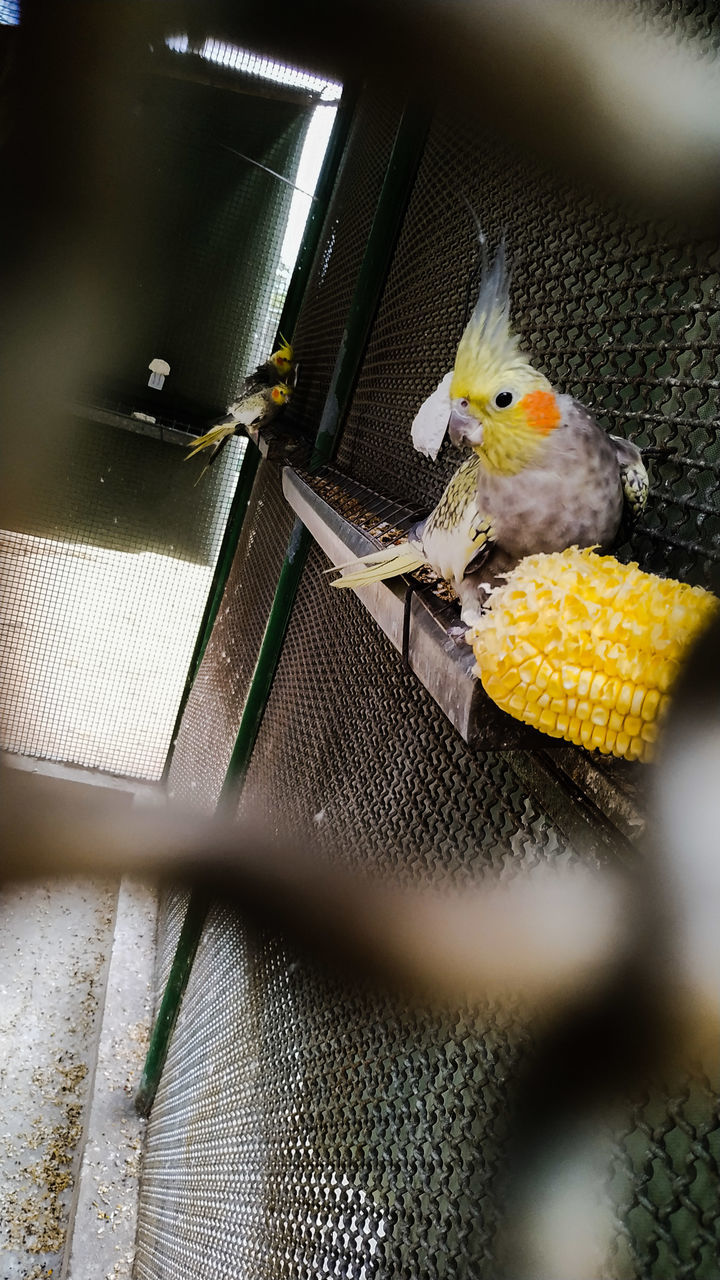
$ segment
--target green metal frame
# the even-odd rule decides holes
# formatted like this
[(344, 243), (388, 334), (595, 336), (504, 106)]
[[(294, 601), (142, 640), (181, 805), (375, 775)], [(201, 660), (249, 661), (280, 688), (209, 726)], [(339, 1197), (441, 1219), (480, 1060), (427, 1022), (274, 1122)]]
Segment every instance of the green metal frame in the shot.
[(136, 1111), (143, 1116), (147, 1116), (151, 1108), (167, 1054), (167, 1050), (177, 1018), (183, 994), (187, 985), (207, 914), (209, 903), (205, 895), (193, 891), (190, 896), (175, 954), (156, 1018), (135, 1101)]
[[(311, 469), (317, 469), (331, 460), (357, 379), (426, 140), (430, 116), (429, 109), (410, 104), (401, 118), (363, 257), (311, 459)], [(239, 729), (219, 798), (217, 809), (231, 813), (243, 785), (273, 684), (295, 600), (311, 544), (311, 536), (299, 520), (295, 520), (247, 696)], [(136, 1105), (145, 1115), (149, 1112), (160, 1080), (172, 1032), (203, 928), (207, 907), (199, 891), (192, 893), (174, 963), (153, 1031)], [(284, 310), (281, 325), (293, 330), (303, 293), (298, 287)], [(311, 258), (301, 250), (303, 287), (309, 274)], [(318, 212), (310, 232), (317, 249), (321, 220)]]
[[(161, 778), (162, 786), (167, 783), (183, 716), (217, 616), (231, 569), (250, 499), (261, 456), (254, 442), (248, 439), (215, 568), (174, 724)], [(280, 333), (293, 334), (323, 224), (347, 140), (358, 92), (353, 87), (345, 87), (316, 187), (315, 196), (307, 222), (278, 326), (275, 342), (279, 345)]]
[(217, 560), (213, 576), (175, 720), (161, 778), (162, 786), (167, 783), (184, 713), (211, 634), (228, 580), (251, 495), (261, 456), (255, 443), (248, 439)]

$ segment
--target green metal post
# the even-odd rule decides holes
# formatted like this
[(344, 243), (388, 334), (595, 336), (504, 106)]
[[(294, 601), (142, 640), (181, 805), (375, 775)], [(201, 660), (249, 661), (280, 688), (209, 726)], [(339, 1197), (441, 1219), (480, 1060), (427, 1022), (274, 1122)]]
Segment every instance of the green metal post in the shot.
[[(409, 105), (401, 118), (356, 284), (346, 326), (316, 440), (311, 465), (316, 469), (330, 460), (360, 369), (372, 323), (378, 306), (427, 135), (429, 111)], [(243, 784), (272, 687), (294, 603), (311, 543), (310, 534), (299, 520), (295, 520), (249, 689), (239, 729), (219, 798), (218, 809), (231, 811)], [(152, 1035), (137, 1105), (147, 1114), (155, 1096), (175, 1021), (205, 919), (199, 908), (200, 894), (192, 894), (185, 922), (193, 912), (190, 931), (183, 930), (176, 954), (179, 980), (166, 990)]]
[(242, 785), (269, 697), (296, 595), (311, 543), (310, 535), (304, 525), (297, 518), (294, 523), (246, 700), (240, 725), (219, 798), (218, 807), (223, 811), (230, 810), (238, 794), (238, 787)]
[[(347, 410), (364, 355), (370, 330), (380, 299), (427, 135), (429, 116), (427, 110), (409, 105), (401, 119), (365, 250), (311, 460), (311, 468), (318, 468), (330, 460)], [(288, 546), (220, 798), (223, 808), (229, 808), (243, 784), (273, 683), (292, 609), (311, 543), (310, 535), (300, 521), (296, 519)]]
[(194, 892), (190, 897), (176, 950), (155, 1023), (135, 1103), (137, 1112), (145, 1117), (151, 1108), (166, 1058), (168, 1045), (177, 1019), (181, 1000), (187, 984), (207, 914), (209, 904), (205, 895)]
[(255, 444), (248, 440), (240, 469), (205, 608), (200, 624), (195, 645), (188, 669), (161, 778), (161, 785), (166, 785), (184, 712), (215, 621), (229, 576), (250, 498), (261, 455)]
[[(229, 576), (261, 456), (253, 442), (249, 440), (247, 445), (207, 601), (189, 666), (174, 725), (161, 779), (162, 786), (167, 783), (183, 715), (215, 621)], [(351, 125), (357, 94), (353, 87), (345, 87), (315, 190), (315, 197), (309, 214), (278, 327), (278, 333), (293, 334), (325, 217)]]

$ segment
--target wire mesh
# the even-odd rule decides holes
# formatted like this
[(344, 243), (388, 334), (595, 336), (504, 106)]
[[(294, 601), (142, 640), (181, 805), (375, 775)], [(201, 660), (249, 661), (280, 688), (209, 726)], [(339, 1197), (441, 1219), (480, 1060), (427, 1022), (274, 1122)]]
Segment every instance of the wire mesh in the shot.
[(618, 1210), (618, 1227), (611, 1274), (671, 1278), (679, 1280), (711, 1279), (716, 1273), (720, 1215), (717, 1199), (718, 1173), (718, 1135), (720, 1131), (720, 1104), (716, 1090), (704, 1074), (696, 1073), (670, 1089), (656, 1089), (635, 1106), (618, 1144), (609, 1184), (612, 1200)]
[(314, 436), (319, 424), (348, 313), (355, 282), (403, 105), (391, 90), (362, 95), (347, 145), (347, 159), (338, 176), (294, 336), (295, 349), (301, 368), (297, 389), (285, 416), (285, 424), (297, 427)]
[(168, 781), (169, 796), (210, 812), (214, 811), (235, 741), (247, 694), (293, 522), (292, 514), (283, 499), (279, 470), (266, 461), (260, 467), (218, 617), (193, 686), (179, 734)]
[(335, 102), (339, 101), (342, 86), (337, 82), (296, 67), (289, 66), (267, 56), (226, 41), (211, 37), (192, 38), (187, 34), (179, 33), (166, 38), (167, 48), (181, 54), (190, 54), (214, 65), (241, 72), (261, 85), (270, 84), (297, 91), (312, 101)]
[[(268, 354), (266, 346), (282, 306), (289, 276), (278, 271), (297, 167), (311, 115), (310, 106), (242, 93), (243, 76), (234, 72), (232, 88), (221, 88), (162, 73), (163, 62), (147, 79), (141, 110), (144, 123), (144, 150), (137, 160), (138, 180), (142, 180), (147, 214), (144, 234), (126, 274), (124, 312), (130, 319), (113, 366), (98, 389), (133, 408), (203, 423), (232, 403), (247, 371)], [(170, 374), (161, 390), (148, 389), (147, 365), (155, 357), (170, 364)]]
[(161, 895), (158, 910), (158, 928), (156, 946), (154, 984), (154, 1004), (156, 1014), (167, 983), (190, 897), (190, 890), (168, 888)]
[(531, 159), (441, 113), (433, 125), (338, 454), (338, 466), (363, 482), (415, 505), (420, 495), (432, 507), (462, 455), (446, 442), (436, 464), (413, 451), (409, 427), (419, 406), (453, 364), (455, 350), (477, 292), (477, 235), (463, 196), (469, 201), (494, 245), (506, 228), (513, 269), (513, 323), (533, 361), (557, 387), (591, 407), (603, 427), (642, 446), (661, 445), (675, 456), (650, 462), (652, 489), (646, 512), (623, 551), (648, 569), (706, 585), (713, 581), (720, 556), (719, 457), (715, 389), (718, 373), (718, 294), (720, 255), (716, 244), (682, 244), (667, 231), (638, 223), (539, 168)]
[[(235, 1276), (314, 1277), (325, 1274), (351, 1276), (495, 1277), (493, 1242), (502, 1206), (504, 1149), (507, 1136), (505, 1083), (526, 1046), (526, 1030), (500, 1021), (491, 1009), (459, 1015), (453, 1021), (433, 1018), (312, 969), (272, 937), (254, 938), (222, 908), (214, 910), (202, 940), (150, 1121), (142, 1191), (136, 1269), (139, 1280), (192, 1273), (200, 1280)], [(420, 835), (414, 861), (409, 860), (411, 834), (388, 831), (384, 864), (388, 874), (440, 877), (467, 870), (458, 848), (473, 851), (467, 860), (495, 861), (499, 845), (523, 858), (571, 856), (549, 820), (526, 798), (504, 762), (491, 763), (478, 779), (488, 804), (484, 850), (475, 849), (474, 815), (464, 805), (454, 820), (449, 812), (462, 793), (462, 778), (453, 779), (452, 742), (438, 740), (436, 763), (448, 824), (466, 837), (446, 844)], [(305, 827), (309, 768), (299, 767), (286, 803), (289, 819)], [(406, 812), (418, 798), (418, 786), (400, 770), (392, 780)], [(352, 862), (363, 842), (355, 822), (353, 842), (334, 846)], [(384, 727), (398, 741), (399, 721), (387, 704)], [(318, 690), (324, 686), (316, 652), (307, 652)], [(309, 600), (305, 598), (303, 635), (308, 639)], [(346, 715), (358, 712), (350, 689)], [(336, 809), (326, 822), (340, 832)], [(371, 796), (365, 813), (377, 821)], [(306, 704), (305, 735), (313, 729)], [(453, 737), (441, 727), (438, 739)]]
[(52, 478), (39, 473), (32, 510), (26, 510), (22, 527), (1, 534), (0, 696), (2, 701), (2, 746), (14, 752), (79, 764), (129, 776), (154, 779), (160, 776), (236, 481), (242, 446), (234, 441), (221, 463), (196, 488), (197, 471), (185, 466), (182, 450), (152, 437), (80, 420), (76, 421), (72, 443)]
[(330, 563), (315, 549), (311, 554), (294, 611), (292, 624), (240, 800), (240, 819), (252, 815), (278, 833), (310, 836), (332, 851), (340, 847), (351, 864), (413, 878), (426, 873), (427, 866), (457, 876), (470, 874), (488, 860), (509, 874), (516, 863), (515, 837), (520, 851), (527, 843), (526, 822), (539, 846), (549, 839), (554, 850), (556, 836), (547, 835), (545, 819), (523, 795), (508, 758), (499, 753), (472, 754), (353, 595), (333, 591), (322, 572)]

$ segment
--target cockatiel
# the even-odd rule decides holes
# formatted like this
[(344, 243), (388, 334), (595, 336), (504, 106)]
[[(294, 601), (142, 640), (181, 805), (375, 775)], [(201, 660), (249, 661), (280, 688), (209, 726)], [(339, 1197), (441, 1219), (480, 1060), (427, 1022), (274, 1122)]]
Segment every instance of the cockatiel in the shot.
[(428, 565), (451, 584), (461, 600), (463, 621), (475, 622), (481, 609), (482, 593), (468, 575), (482, 566), (482, 581), (489, 581), (528, 554), (563, 550), (571, 545), (609, 547), (618, 532), (625, 506), (632, 515), (643, 509), (649, 482), (640, 452), (632, 443), (606, 434), (577, 400), (555, 391), (546, 377), (529, 363), (510, 327), (510, 281), (503, 242), (491, 266), (481, 237), (483, 268), (478, 301), (459, 344), (449, 385), (449, 432), (454, 444), (472, 449), (472, 457), (455, 472), (432, 514), (410, 531), (407, 541), (347, 565), (353, 570), (332, 584), (338, 587), (360, 586)]
[(267, 360), (259, 366), (244, 379), (243, 395), (247, 395), (265, 386), (273, 386), (279, 383), (288, 383), (290, 374), (293, 369), (294, 359), (294, 353), (293, 346), (280, 334), (281, 346), (269, 356)]
[(229, 439), (243, 428), (255, 432), (273, 420), (288, 401), (292, 393), (290, 388), (284, 383), (279, 383), (271, 387), (266, 387), (244, 396), (229, 407), (227, 416), (223, 421), (215, 425), (192, 445), (187, 455), (186, 460), (207, 449), (213, 450), (206, 465), (212, 465)]

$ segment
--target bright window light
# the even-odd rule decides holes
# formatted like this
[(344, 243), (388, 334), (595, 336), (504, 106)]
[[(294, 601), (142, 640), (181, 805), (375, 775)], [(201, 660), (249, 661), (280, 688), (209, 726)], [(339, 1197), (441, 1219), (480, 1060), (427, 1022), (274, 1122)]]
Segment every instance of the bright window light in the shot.
[(281, 263), (291, 271), (294, 265), (313, 198), (306, 192), (314, 192), (338, 108), (327, 105), (317, 105), (309, 125), (300, 160), (296, 180), (297, 190), (293, 193), (285, 235), (281, 250)]
[(318, 95), (322, 101), (329, 103), (339, 101), (341, 90), (340, 84), (283, 64), (248, 50), (208, 37), (201, 46), (191, 50), (188, 34), (177, 34), (166, 38), (166, 46), (175, 52), (184, 53), (191, 51), (211, 62), (282, 85), (307, 90)]

